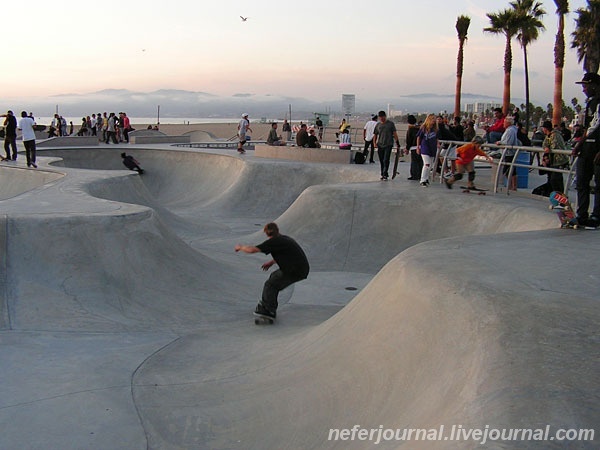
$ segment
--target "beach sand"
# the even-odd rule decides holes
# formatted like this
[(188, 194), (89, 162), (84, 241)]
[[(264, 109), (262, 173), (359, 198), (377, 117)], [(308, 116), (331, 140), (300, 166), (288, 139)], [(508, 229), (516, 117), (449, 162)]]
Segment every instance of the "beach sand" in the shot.
[[(237, 131), (237, 122), (233, 123), (177, 124), (160, 124), (160, 131), (168, 135), (175, 136), (182, 135), (194, 131), (204, 131), (212, 134), (218, 139), (229, 139), (235, 142)], [(253, 140), (262, 141), (266, 140), (271, 127), (270, 123), (250, 123), (252, 131), (251, 135)], [(352, 142), (357, 145), (363, 145), (364, 141), (362, 135), (364, 124), (363, 122), (350, 122), (352, 133)], [(335, 142), (336, 138), (335, 133), (338, 129), (336, 124), (332, 126), (326, 127), (324, 133), (323, 142)], [(400, 142), (404, 143), (407, 126), (405, 123), (396, 123)], [(133, 123), (132, 127), (138, 130), (143, 130), (148, 127), (149, 123)], [(278, 122), (278, 134), (281, 135), (282, 122)], [(297, 125), (297, 123), (292, 123), (292, 125)]]

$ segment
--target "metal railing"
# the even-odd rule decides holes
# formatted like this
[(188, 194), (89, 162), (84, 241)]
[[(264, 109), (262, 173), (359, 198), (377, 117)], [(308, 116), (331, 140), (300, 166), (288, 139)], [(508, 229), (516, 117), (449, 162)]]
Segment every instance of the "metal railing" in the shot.
[[(501, 151), (500, 159), (494, 161), (498, 166), (494, 177), (493, 186), (493, 192), (497, 193), (503, 166), (509, 166), (509, 170), (507, 174), (507, 179), (510, 180), (516, 168), (538, 169), (547, 172), (555, 172), (568, 175), (565, 182), (565, 190), (568, 191), (573, 177), (578, 159), (578, 157), (572, 157), (572, 150), (552, 150), (552, 153), (568, 155), (571, 158), (567, 168), (558, 168), (542, 166), (534, 166), (533, 162), (536, 158), (529, 158), (530, 164), (525, 164), (517, 161), (518, 157), (521, 152), (544, 154), (545, 150), (541, 147), (521, 146), (506, 146), (484, 143), (481, 148)], [(443, 173), (445, 168), (448, 167), (448, 162), (457, 158), (452, 155), (451, 149), (465, 144), (465, 142), (440, 140), (441, 145), (438, 149), (435, 162), (432, 169), (434, 176), (441, 164), (441, 170), (440, 183), (443, 183)], [(514, 155), (511, 161), (506, 161), (507, 151), (514, 151)], [(448, 145), (447, 151), (442, 157), (443, 145)], [(506, 193), (510, 196), (510, 189), (506, 188)], [(510, 186), (510, 181), (507, 186)]]

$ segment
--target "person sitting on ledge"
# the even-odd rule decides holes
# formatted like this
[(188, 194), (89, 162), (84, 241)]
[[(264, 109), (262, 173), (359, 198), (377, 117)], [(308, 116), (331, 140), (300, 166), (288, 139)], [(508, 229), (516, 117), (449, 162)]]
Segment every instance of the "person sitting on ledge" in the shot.
[(348, 128), (344, 128), (346, 129), (341, 133), (340, 134), (339, 139), (340, 143), (339, 144), (339, 148), (343, 150), (351, 150), (352, 147), (351, 142), (351, 137), (350, 132)]
[(311, 148), (321, 148), (321, 145), (318, 138), (315, 133), (315, 132), (314, 128), (309, 130), (308, 147)]
[(296, 137), (296, 145), (299, 147), (308, 147), (309, 136), (308, 135), (307, 128), (306, 124), (302, 124), (301, 129), (297, 132)]
[(283, 141), (282, 137), (277, 135), (277, 124), (278, 123), (274, 122), (271, 125), (271, 129), (268, 136), (266, 141), (268, 145), (275, 146), (285, 146), (287, 142)]

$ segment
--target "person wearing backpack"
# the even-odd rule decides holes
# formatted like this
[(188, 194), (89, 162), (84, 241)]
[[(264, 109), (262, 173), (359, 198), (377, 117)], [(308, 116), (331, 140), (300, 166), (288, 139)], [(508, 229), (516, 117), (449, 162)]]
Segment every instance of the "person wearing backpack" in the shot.
[[(544, 158), (545, 164), (549, 167), (556, 169), (564, 169), (568, 167), (570, 158), (567, 154), (556, 153), (555, 150), (567, 150), (567, 148), (560, 130), (553, 127), (551, 121), (544, 121), (542, 125), (542, 131), (545, 136), (542, 146), (544, 149), (544, 156), (548, 155), (548, 158)], [(547, 173), (548, 179), (548, 183), (553, 191), (564, 192), (564, 182), (562, 173), (550, 171)]]

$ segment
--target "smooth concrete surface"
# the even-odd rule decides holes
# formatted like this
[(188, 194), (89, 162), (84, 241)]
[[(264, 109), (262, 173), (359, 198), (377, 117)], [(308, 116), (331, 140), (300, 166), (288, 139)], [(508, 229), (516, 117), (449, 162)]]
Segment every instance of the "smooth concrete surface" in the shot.
[(49, 147), (71, 147), (94, 146), (98, 146), (100, 142), (97, 136), (67, 136), (55, 137), (47, 138), (47, 132), (44, 140), (44, 137), (36, 142), (36, 148)]
[[(600, 242), (595, 231), (557, 230), (558, 221), (545, 202), (519, 196), (469, 195), (437, 185), (424, 189), (400, 176), (395, 181), (380, 182), (376, 165), (316, 164), (238, 156), (234, 150), (204, 150), (131, 145), (92, 148), (40, 150), (38, 170), (26, 169), (22, 161), (0, 164), (0, 300), (0, 449), (143, 449), (598, 448), (598, 437), (594, 442), (520, 441), (492, 442), (482, 446), (473, 441), (328, 441), (330, 428), (433, 428), (457, 426), (479, 428), (595, 428), (599, 421), (598, 287)], [(313, 269), (308, 279), (282, 292), (276, 325), (255, 327), (251, 314), (267, 275), (259, 269), (268, 256), (234, 254), (234, 244), (262, 242), (262, 226), (273, 219), (305, 248)], [(120, 152), (132, 154), (147, 172), (143, 175), (123, 169)]]

